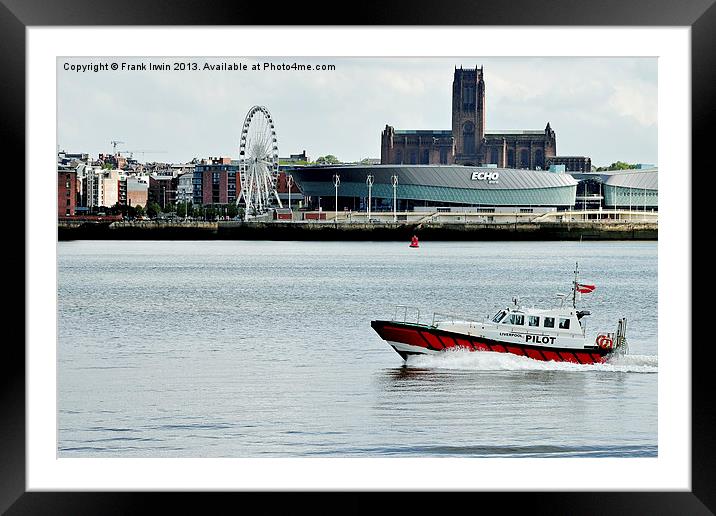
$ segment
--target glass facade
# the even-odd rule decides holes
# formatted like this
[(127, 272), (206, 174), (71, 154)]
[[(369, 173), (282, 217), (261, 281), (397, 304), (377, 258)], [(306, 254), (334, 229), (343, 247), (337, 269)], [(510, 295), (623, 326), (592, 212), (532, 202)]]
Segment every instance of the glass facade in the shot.
[(658, 207), (658, 190), (634, 187), (604, 185), (604, 202), (605, 206), (621, 209), (654, 209)]

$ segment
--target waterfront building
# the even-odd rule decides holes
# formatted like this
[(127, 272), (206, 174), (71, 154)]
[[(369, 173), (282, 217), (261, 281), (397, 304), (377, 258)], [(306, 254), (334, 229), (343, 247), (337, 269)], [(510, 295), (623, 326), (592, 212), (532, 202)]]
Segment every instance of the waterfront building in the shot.
[(126, 180), (127, 205), (135, 207), (139, 206), (146, 207), (148, 203), (148, 178), (139, 176), (128, 176)]
[(77, 174), (75, 170), (58, 170), (58, 216), (74, 216), (77, 203)]
[[(507, 207), (514, 208), (525, 213), (539, 209), (567, 210), (575, 205), (577, 181), (568, 173), (508, 168), (453, 165), (377, 165), (371, 166), (338, 165), (298, 167), (290, 171), (306, 199), (311, 209), (336, 210), (334, 175), (338, 175), (340, 179), (338, 190), (338, 211), (366, 211), (369, 192), (367, 180), (370, 175), (374, 181), (370, 184), (371, 206), (372, 211), (392, 211), (394, 192), (398, 211), (412, 211), (427, 207), (446, 208), (472, 207), (477, 211), (487, 211)], [(394, 176), (397, 183), (394, 191), (393, 186)]]
[(148, 190), (148, 203), (156, 202), (164, 211), (167, 206), (176, 204), (177, 194), (177, 188), (178, 182), (177, 178), (170, 174), (166, 175), (153, 175), (149, 175)]
[(97, 183), (97, 206), (104, 207), (112, 207), (118, 204), (120, 199), (120, 194), (121, 170), (105, 170), (100, 173)]
[(658, 168), (653, 165), (645, 165), (639, 164), (636, 169), (604, 171), (584, 173), (574, 172), (570, 174), (578, 181), (577, 194), (575, 201), (575, 208), (580, 209), (614, 209), (636, 211), (658, 211)]
[(127, 180), (128, 176), (124, 173), (120, 173), (118, 181), (118, 199), (117, 203), (121, 206), (127, 206)]
[(458, 164), (474, 166), (493, 164), (500, 168), (521, 169), (546, 169), (548, 160), (556, 158), (556, 135), (549, 123), (542, 130), (486, 130), (486, 101), (484, 68), (465, 69), (461, 67), (454, 70), (452, 101), (452, 128), (444, 130), (399, 130), (387, 124), (381, 135), (381, 164), (443, 164)]
[(88, 206), (87, 191), (87, 170), (92, 168), (92, 166), (88, 164), (84, 163), (79, 163), (75, 168), (78, 194), (77, 199), (77, 206), (85, 208)]
[[(70, 215), (74, 215), (78, 207), (84, 206), (82, 195), (83, 173), (85, 167), (89, 166), (91, 160), (88, 153), (69, 153), (63, 150), (57, 152), (58, 188), (58, 215), (63, 216)], [(70, 176), (64, 176), (60, 177), (62, 173), (70, 173)], [(68, 179), (72, 186), (66, 186)], [(69, 199), (70, 204), (67, 203)]]
[(604, 207), (639, 211), (658, 210), (658, 169), (652, 168), (650, 169), (634, 169), (615, 172), (609, 175), (604, 185)]
[(195, 166), (193, 163), (190, 171), (184, 171), (177, 176), (177, 184), (176, 203), (193, 203), (193, 175)]
[(80, 201), (79, 205), (90, 210), (94, 208), (105, 207), (112, 207), (120, 202), (122, 188), (119, 186), (125, 177), (122, 171), (116, 170), (103, 169), (98, 166), (81, 164), (76, 167), (78, 186), (80, 193)]
[(193, 173), (193, 194), (194, 204), (203, 205), (209, 205), (218, 204), (223, 205), (236, 203), (238, 194), (240, 190), (239, 167), (238, 161), (233, 161), (228, 157), (210, 157), (209, 159), (203, 160), (196, 164)]
[[(288, 207), (289, 196), (288, 179), (287, 174), (291, 174), (291, 168), (289, 171), (281, 170), (279, 173), (277, 180), (276, 189), (278, 196), (281, 201), (283, 206)], [(295, 208), (299, 206), (299, 203), (303, 204), (303, 195), (294, 177), (292, 181), (290, 198), (291, 202), (291, 207)]]

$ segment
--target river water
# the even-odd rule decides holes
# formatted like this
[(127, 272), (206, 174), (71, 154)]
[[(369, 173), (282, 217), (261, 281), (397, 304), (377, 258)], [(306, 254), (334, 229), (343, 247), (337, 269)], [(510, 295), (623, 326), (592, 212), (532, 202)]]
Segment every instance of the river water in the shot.
[[(420, 249), (409, 249), (408, 242), (132, 241), (79, 241), (58, 243), (58, 453), (60, 457), (649, 457), (657, 456), (657, 242), (421, 242)], [(457, 352), (403, 361), (370, 327), (370, 320), (390, 318), (399, 303), (419, 307), (422, 322), (431, 320), (433, 311), (491, 316), (517, 294), (526, 305), (553, 306), (558, 292), (568, 293), (577, 260), (583, 282), (597, 284), (594, 293), (583, 296), (578, 307), (589, 310), (587, 333), (615, 331), (618, 317), (627, 316), (630, 354), (612, 363), (592, 366), (538, 362), (509, 354)]]

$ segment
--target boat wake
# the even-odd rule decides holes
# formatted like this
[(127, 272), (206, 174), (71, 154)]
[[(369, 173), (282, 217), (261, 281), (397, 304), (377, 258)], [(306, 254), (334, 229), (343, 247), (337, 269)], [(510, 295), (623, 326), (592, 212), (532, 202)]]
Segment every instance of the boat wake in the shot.
[(628, 355), (616, 356), (601, 364), (577, 364), (566, 362), (538, 361), (530, 358), (509, 353), (487, 352), (475, 352), (453, 349), (438, 354), (410, 356), (407, 361), (407, 367), (414, 367), (444, 369), (457, 369), (483, 371), (525, 370), (597, 372), (654, 373), (658, 373), (658, 357), (654, 355)]

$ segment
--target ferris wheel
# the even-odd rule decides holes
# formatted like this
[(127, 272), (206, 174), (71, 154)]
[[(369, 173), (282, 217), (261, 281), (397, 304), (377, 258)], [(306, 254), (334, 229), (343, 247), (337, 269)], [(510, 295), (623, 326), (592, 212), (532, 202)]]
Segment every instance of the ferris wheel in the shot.
[(266, 213), (274, 197), (280, 207), (282, 207), (276, 188), (279, 170), (278, 148), (274, 122), (267, 108), (262, 106), (253, 106), (247, 114), (242, 129), (240, 142), (239, 165), (241, 191), (237, 199), (237, 203), (243, 198), (247, 215)]

